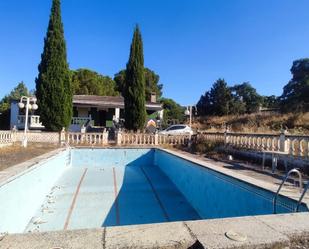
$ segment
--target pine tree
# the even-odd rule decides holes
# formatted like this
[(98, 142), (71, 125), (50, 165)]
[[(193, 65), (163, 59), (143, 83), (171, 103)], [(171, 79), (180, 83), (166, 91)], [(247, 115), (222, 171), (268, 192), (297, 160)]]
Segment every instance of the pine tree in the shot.
[(210, 91), (210, 100), (213, 105), (213, 110), (215, 115), (217, 115), (221, 116), (229, 114), (232, 100), (232, 95), (230, 90), (227, 85), (227, 84), (224, 79), (219, 78), (213, 85)]
[(144, 128), (146, 118), (145, 99), (145, 78), (144, 69), (143, 46), (142, 39), (140, 31), (138, 26), (136, 26), (134, 33), (132, 42), (130, 50), (130, 55), (129, 60), (126, 67), (125, 82), (124, 86), (125, 112), (125, 125), (126, 129), (135, 131), (140, 130)]
[(53, 0), (48, 28), (46, 36), (44, 40), (44, 49), (41, 57), (41, 61), (38, 67), (39, 73), (36, 79), (36, 94), (38, 102), (40, 117), (47, 130), (58, 131), (62, 129), (62, 127), (68, 127), (71, 121), (72, 115), (72, 91), (70, 75), (66, 52), (66, 43), (65, 43), (63, 26), (61, 18), (61, 11), (60, 0)]
[(291, 70), (293, 77), (283, 89), (283, 93), (280, 98), (281, 100), (281, 110), (284, 112), (309, 112), (309, 58), (305, 58), (294, 61)]

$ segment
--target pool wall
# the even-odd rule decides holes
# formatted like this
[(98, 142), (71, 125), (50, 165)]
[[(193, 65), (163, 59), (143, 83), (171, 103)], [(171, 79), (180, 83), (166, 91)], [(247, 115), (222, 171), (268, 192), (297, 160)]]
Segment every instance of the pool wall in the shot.
[(102, 167), (106, 166), (117, 167), (117, 165), (124, 165), (129, 166), (133, 164), (137, 165), (148, 164), (153, 164), (155, 149), (137, 149), (131, 148), (133, 149), (72, 149), (72, 165), (75, 167)]
[[(121, 149), (73, 149), (70, 153), (67, 151), (62, 152), (42, 162), (15, 176), (0, 186), (0, 232), (20, 233), (24, 232), (25, 228), (32, 218), (59, 177), (72, 165), (72, 167), (115, 167), (120, 166), (119, 169), (132, 165), (158, 167), (175, 185), (196, 211), (200, 217), (204, 219), (267, 214), (271, 214), (273, 210), (272, 202), (274, 193), (208, 168), (206, 162), (203, 166), (178, 156), (172, 152), (167, 152), (160, 149), (139, 149), (141, 148)], [(284, 196), (279, 196), (277, 209), (278, 213), (283, 213), (292, 212), (297, 202)], [(302, 206), (301, 211), (308, 211), (307, 207)], [(124, 189), (119, 189), (120, 194)]]
[[(309, 218), (308, 213), (290, 213), (288, 214), (255, 216), (231, 218), (163, 223), (141, 225), (109, 227), (105, 227), (97, 229), (88, 229), (38, 233), (12, 234), (0, 236), (0, 248), (13, 248), (17, 249), (32, 248), (48, 249), (56, 247), (77, 249), (82, 248), (175, 248), (214, 248), (218, 249), (227, 248), (287, 248), (299, 246), (303, 248), (308, 248), (309, 234)], [(192, 163), (195, 168), (199, 163), (206, 167), (211, 167), (206, 163), (191, 156), (184, 156), (172, 151), (167, 151), (171, 154), (179, 155), (175, 163), (183, 164), (179, 157), (189, 158), (198, 164)], [(242, 242), (230, 240), (226, 237), (226, 231), (234, 231), (246, 236), (246, 240)], [(21, 175), (25, 176), (38, 167), (49, 164), (42, 162), (42, 165), (33, 166), (32, 169), (15, 176), (13, 182)], [(251, 179), (250, 181), (255, 183), (268, 189), (272, 189), (269, 182), (258, 182)], [(166, 174), (170, 171), (172, 166), (168, 164), (165, 166)], [(1, 195), (1, 207), (8, 197)], [(15, 208), (13, 211), (17, 214), (23, 207), (18, 205), (17, 212)], [(161, 160), (154, 154), (156, 164)], [(0, 226), (2, 224), (4, 216), (0, 216)], [(232, 171), (229, 169), (223, 172), (228, 172), (233, 176)], [(163, 151), (157, 150), (155, 154), (159, 154)], [(61, 171), (61, 167), (57, 164), (57, 169)], [(243, 176), (242, 180), (247, 180), (247, 176)], [(175, 182), (181, 182), (176, 179), (171, 178)], [(211, 165), (215, 170), (218, 166)], [(3, 185), (0, 185), (0, 193), (2, 189)], [(223, 171), (220, 167), (217, 171)], [(11, 224), (15, 224), (11, 218)], [(55, 176), (56, 179), (61, 173)], [(217, 172), (213, 170), (209, 173)], [(46, 175), (44, 171), (40, 173)], [(186, 179), (182, 175), (181, 179)], [(57, 161), (62, 164), (61, 160)], [(274, 185), (274, 189), (278, 187)]]
[(1, 202), (0, 209), (0, 232), (18, 233), (22, 233), (32, 217), (40, 206), (55, 182), (69, 165), (69, 152), (65, 151), (48, 159), (11, 178), (0, 186), (0, 198)]
[[(166, 152), (160, 150), (156, 150), (154, 159), (154, 163), (165, 173), (178, 188), (196, 210), (203, 219), (214, 218), (237, 217), (241, 216), (254, 215), (272, 214), (273, 210), (273, 204), (274, 192), (267, 191), (247, 183), (228, 176), (199, 165)], [(279, 196), (277, 204), (277, 212), (280, 213), (292, 212), (296, 206), (297, 202), (283, 196)], [(307, 211), (307, 208), (301, 206), (301, 211)]]

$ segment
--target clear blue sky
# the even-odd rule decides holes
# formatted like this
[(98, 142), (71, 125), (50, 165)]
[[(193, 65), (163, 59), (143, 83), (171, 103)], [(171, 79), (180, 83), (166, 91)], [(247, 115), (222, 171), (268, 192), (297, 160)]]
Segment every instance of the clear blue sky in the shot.
[[(126, 65), (128, 57), (134, 24), (139, 23), (143, 35), (144, 47), (145, 65), (159, 74), (164, 85), (164, 96), (172, 98), (183, 104), (196, 103), (203, 92), (209, 89), (216, 78), (223, 77), (229, 85), (249, 81), (263, 95), (280, 95), (283, 87), (291, 77), (290, 69), (293, 59), (309, 57), (309, 0), (135, 0), (62, 0), (62, 15), (68, 52), (68, 60), (71, 68), (75, 69), (83, 67), (95, 70), (102, 74), (112, 76)], [(37, 67), (43, 47), (43, 41), (47, 28), (51, 4), (51, 0), (12, 0), (8, 1), (0, 1), (0, 98), (11, 90), (22, 79), (31, 90), (35, 87), (34, 81), (37, 74)]]

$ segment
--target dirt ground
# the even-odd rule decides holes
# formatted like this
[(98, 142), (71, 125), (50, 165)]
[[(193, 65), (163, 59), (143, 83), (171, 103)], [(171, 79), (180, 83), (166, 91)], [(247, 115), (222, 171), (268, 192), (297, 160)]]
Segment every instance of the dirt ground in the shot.
[(43, 154), (55, 149), (59, 146), (55, 144), (49, 144), (29, 143), (27, 148), (24, 148), (19, 145), (14, 145), (0, 148), (0, 171), (5, 169), (16, 164), (21, 163), (25, 161)]

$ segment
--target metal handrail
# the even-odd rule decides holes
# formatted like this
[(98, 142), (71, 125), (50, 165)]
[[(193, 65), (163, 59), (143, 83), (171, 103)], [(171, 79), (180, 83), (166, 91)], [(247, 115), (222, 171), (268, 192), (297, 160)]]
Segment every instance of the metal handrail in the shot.
[(304, 189), (302, 194), (297, 204), (296, 209), (296, 210), (294, 211), (299, 212), (299, 208), (302, 202), (302, 200), (304, 197), (309, 187), (309, 180), (305, 188)]
[(275, 215), (276, 213), (276, 209), (277, 199), (280, 191), (282, 187), (290, 175), (290, 174), (295, 173), (297, 173), (299, 177), (299, 187), (301, 192), (302, 186), (302, 176), (299, 170), (295, 168), (293, 169), (288, 172), (283, 180), (280, 185), (278, 189), (274, 198), (273, 207), (273, 211)]

